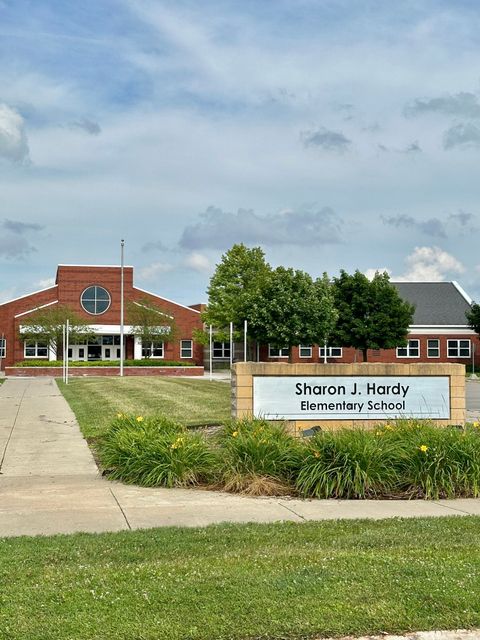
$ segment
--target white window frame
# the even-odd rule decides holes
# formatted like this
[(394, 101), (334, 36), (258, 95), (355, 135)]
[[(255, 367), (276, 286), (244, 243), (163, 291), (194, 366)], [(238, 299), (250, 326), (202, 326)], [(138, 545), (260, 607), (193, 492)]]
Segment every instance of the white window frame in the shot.
[[(44, 359), (48, 360), (48, 353), (49, 349), (47, 344), (39, 347), (38, 341), (28, 340), (24, 340), (24, 359)], [(33, 347), (35, 350), (35, 355), (26, 355), (26, 348), (32, 349)], [(46, 355), (38, 355), (38, 348), (45, 349), (47, 351)], [(27, 346), (27, 342), (33, 343), (28, 345)]]
[(6, 358), (7, 348), (7, 339), (5, 338), (0, 338), (0, 359), (4, 359)]
[[(327, 358), (342, 358), (343, 356), (343, 349), (344, 348), (340, 347), (331, 346), (327, 347)], [(325, 347), (319, 347), (319, 357), (324, 359), (325, 355)], [(333, 350), (339, 351), (340, 352), (336, 355), (332, 354)]]
[[(312, 346), (310, 345), (299, 345), (298, 349), (299, 357), (302, 358), (312, 358), (313, 352)], [(302, 355), (302, 350), (308, 350), (310, 354), (306, 355)]]
[[(269, 343), (268, 348), (268, 357), (271, 358), (289, 358), (290, 354), (290, 349), (288, 348), (280, 348), (272, 347)], [(278, 351), (278, 354), (272, 355), (272, 351)], [(287, 355), (283, 353), (284, 351), (288, 351)]]
[[(193, 340), (189, 339), (184, 339), (186, 340), (180, 340), (180, 357), (183, 358), (188, 359), (192, 359), (193, 357)], [(191, 355), (182, 355), (184, 351), (184, 350), (188, 349), (190, 354)], [(186, 348), (182, 345), (185, 343), (189, 343), (189, 347)]]
[[(212, 341), (212, 358), (220, 360), (221, 359), (230, 359), (230, 342), (220, 341)], [(219, 351), (217, 350), (221, 350), (222, 355), (215, 355), (215, 351)], [(215, 344), (222, 346), (220, 347), (215, 347)], [(225, 353), (228, 348), (228, 354)]]
[[(466, 359), (471, 358), (471, 339), (461, 338), (459, 339), (447, 339), (447, 358), (462, 358)], [(468, 342), (468, 355), (460, 355), (460, 342)], [(450, 347), (450, 343), (457, 343), (457, 355), (449, 355)], [(464, 348), (466, 347), (461, 347)]]
[[(440, 339), (436, 338), (429, 338), (431, 339), (427, 339), (427, 357), (431, 359), (440, 358)], [(429, 354), (429, 352), (431, 348), (435, 349), (438, 351), (438, 355), (434, 356)], [(437, 343), (437, 347), (430, 347), (430, 342), (435, 342)]]
[[(420, 339), (408, 339), (406, 347), (396, 347), (396, 358), (411, 358), (415, 359), (420, 358), (421, 354), (420, 343)], [(418, 349), (418, 355), (410, 355), (410, 350), (413, 348)], [(399, 355), (399, 349), (406, 349), (407, 353), (406, 355)], [(414, 342), (418, 344), (415, 348), (410, 344)]]
[[(164, 359), (165, 355), (165, 344), (162, 340), (161, 342), (151, 342), (149, 346), (145, 347), (143, 343), (142, 344), (142, 359), (150, 360), (151, 359)], [(153, 355), (154, 347), (156, 344), (155, 349), (158, 350), (161, 343), (162, 355)], [(152, 353), (153, 354), (148, 357), (143, 355), (143, 351), (146, 347), (148, 350), (149, 348)]]

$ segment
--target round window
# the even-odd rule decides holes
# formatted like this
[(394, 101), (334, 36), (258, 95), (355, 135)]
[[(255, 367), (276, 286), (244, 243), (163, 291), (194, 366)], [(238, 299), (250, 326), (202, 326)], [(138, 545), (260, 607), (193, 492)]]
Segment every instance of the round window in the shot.
[(98, 315), (104, 313), (109, 307), (111, 303), (111, 298), (109, 292), (101, 286), (93, 285), (84, 290), (81, 296), (81, 304), (84, 310), (91, 314)]

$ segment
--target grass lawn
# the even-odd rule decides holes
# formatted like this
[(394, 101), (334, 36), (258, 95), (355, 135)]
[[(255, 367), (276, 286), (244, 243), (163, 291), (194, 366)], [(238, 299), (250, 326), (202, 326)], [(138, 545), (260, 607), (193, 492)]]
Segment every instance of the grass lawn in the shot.
[(118, 412), (137, 415), (165, 414), (188, 425), (218, 424), (230, 416), (230, 385), (224, 382), (186, 379), (153, 377), (123, 378), (103, 378), (72, 379), (67, 386), (62, 381), (58, 381), (58, 385), (75, 414), (85, 436), (90, 437), (101, 435), (111, 420)]
[(109, 534), (0, 539), (0, 637), (4, 640), (141, 640), (303, 639), (316, 636), (480, 627), (480, 517), (453, 517), (402, 520), (289, 523), (262, 525), (220, 525), (201, 529), (171, 528)]

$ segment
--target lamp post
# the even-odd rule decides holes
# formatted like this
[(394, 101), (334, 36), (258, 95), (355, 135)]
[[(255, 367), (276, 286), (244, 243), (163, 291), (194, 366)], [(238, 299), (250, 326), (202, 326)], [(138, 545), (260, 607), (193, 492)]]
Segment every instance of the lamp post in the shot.
[(123, 238), (121, 241), (121, 272), (120, 295), (120, 377), (124, 377), (124, 247), (125, 243)]

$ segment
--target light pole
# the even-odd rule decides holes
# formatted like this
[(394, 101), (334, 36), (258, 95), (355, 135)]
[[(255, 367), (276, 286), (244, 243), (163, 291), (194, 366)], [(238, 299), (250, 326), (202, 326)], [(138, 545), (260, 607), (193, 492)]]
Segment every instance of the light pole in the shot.
[(121, 241), (121, 272), (120, 295), (120, 377), (123, 377), (124, 373), (124, 247), (125, 243), (123, 238)]

